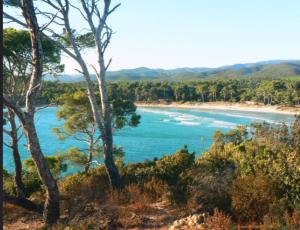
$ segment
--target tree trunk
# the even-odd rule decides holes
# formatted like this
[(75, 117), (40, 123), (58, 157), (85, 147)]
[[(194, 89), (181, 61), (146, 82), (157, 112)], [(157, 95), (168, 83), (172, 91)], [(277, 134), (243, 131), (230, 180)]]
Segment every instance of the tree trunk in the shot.
[[(123, 187), (123, 185), (118, 169), (114, 163), (113, 154), (113, 139), (111, 114), (110, 103), (107, 93), (106, 88), (106, 71), (108, 67), (105, 65), (104, 58), (104, 53), (105, 49), (103, 46), (103, 42), (101, 36), (101, 32), (104, 28), (106, 19), (109, 13), (109, 9), (111, 1), (104, 1), (104, 11), (98, 27), (96, 29), (93, 23), (91, 15), (87, 14), (89, 24), (94, 35), (96, 48), (98, 56), (99, 73), (95, 70), (97, 78), (100, 95), (101, 101), (101, 105), (104, 129), (102, 133), (102, 139), (104, 147), (104, 161), (106, 169), (110, 182), (111, 186), (116, 189), (119, 189)], [(83, 4), (84, 9), (85, 8), (86, 4)], [(85, 9), (86, 13), (87, 12), (89, 11)]]
[(4, 200), (5, 202), (20, 206), (30, 211), (33, 211), (38, 213), (42, 213), (43, 211), (43, 206), (38, 204), (36, 204), (31, 201), (24, 198), (14, 197), (9, 195), (4, 192)]
[(70, 25), (69, 19), (68, 12), (62, 10), (65, 24), (65, 28), (68, 33), (69, 33), (70, 41), (71, 44), (75, 54), (74, 58), (80, 66), (82, 71), (82, 73), (86, 81), (87, 85), (88, 96), (93, 114), (94, 119), (98, 127), (100, 132), (104, 131), (103, 130), (103, 127), (102, 122), (103, 124), (102, 118), (100, 114), (100, 110), (94, 91), (93, 86), (93, 82), (91, 81), (89, 72), (86, 64), (81, 54), (77, 44), (76, 43), (73, 32)]
[(104, 127), (103, 138), (102, 138), (104, 146), (104, 161), (107, 173), (112, 187), (118, 189), (122, 188), (123, 186), (120, 175), (118, 169), (115, 164), (113, 158), (113, 144), (112, 125), (110, 107), (110, 103), (107, 94), (106, 90), (105, 73), (105, 68), (102, 57), (99, 57), (100, 71), (100, 75), (98, 75), (98, 82), (101, 99), (102, 112), (104, 123)]
[(34, 162), (37, 168), (37, 170), (42, 182), (45, 186), (46, 194), (46, 200), (44, 206), (44, 219), (47, 224), (51, 224), (55, 223), (59, 218), (59, 192), (56, 181), (53, 177), (45, 160), (41, 149), (38, 137), (36, 131), (34, 121), (34, 117), (26, 113), (25, 120), (25, 124), (23, 125), (24, 131), (28, 141), (28, 148), (32, 156)]
[(10, 109), (8, 109), (8, 119), (10, 123), (11, 129), (10, 135), (11, 139), (11, 145), (13, 156), (15, 168), (15, 173), (14, 177), (16, 185), (17, 191), (17, 196), (20, 198), (25, 198), (26, 196), (26, 192), (24, 184), (22, 178), (22, 165), (20, 156), (19, 152), (18, 143), (18, 131), (16, 125), (14, 112)]
[(107, 173), (108, 174), (111, 186), (115, 189), (119, 189), (123, 188), (123, 184), (117, 167), (116, 166), (114, 162), (113, 155), (113, 148), (112, 135), (110, 139), (110, 137), (105, 137), (103, 141), (104, 141), (104, 161)]
[(88, 161), (85, 167), (85, 174), (87, 174), (89, 170), (90, 166), (91, 163), (93, 159), (93, 155), (94, 145), (93, 146), (94, 142), (92, 134), (90, 137), (89, 149), (88, 152), (89, 156), (88, 157)]
[(41, 83), (43, 68), (43, 53), (40, 32), (33, 4), (33, 0), (23, 0), (21, 3), (22, 12), (27, 24), (31, 39), (32, 53), (32, 72), (29, 86), (27, 90), (25, 111), (21, 120), (24, 132), (27, 138), (29, 150), (31, 154), (41, 180), (45, 187), (46, 193), (46, 200), (44, 206), (44, 219), (47, 225), (56, 223), (59, 218), (59, 191), (55, 180), (52, 175), (44, 158), (36, 131), (34, 120), (35, 106), (36, 95)]

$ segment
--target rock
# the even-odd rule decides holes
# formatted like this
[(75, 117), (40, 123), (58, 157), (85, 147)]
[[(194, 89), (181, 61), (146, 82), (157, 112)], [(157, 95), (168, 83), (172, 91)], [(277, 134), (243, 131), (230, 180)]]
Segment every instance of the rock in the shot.
[(204, 223), (206, 218), (206, 214), (202, 213), (203, 214), (196, 214), (185, 217), (174, 221), (170, 227), (169, 228), (170, 230), (181, 229), (193, 228), (198, 229), (205, 229)]

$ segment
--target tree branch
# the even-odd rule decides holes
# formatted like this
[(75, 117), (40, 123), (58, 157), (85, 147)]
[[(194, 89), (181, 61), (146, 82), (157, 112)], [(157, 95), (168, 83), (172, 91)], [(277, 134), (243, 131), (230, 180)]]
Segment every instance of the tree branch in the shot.
[(40, 107), (36, 109), (36, 112), (49, 107), (49, 105), (45, 105), (45, 106)]
[(12, 148), (12, 145), (10, 145), (6, 143), (3, 141), (3, 143), (6, 147), (11, 148)]
[[(76, 56), (63, 45), (59, 42), (53, 39), (49, 36), (43, 32), (40, 34), (47, 39), (52, 42), (57, 46), (63, 50), (63, 51), (76, 60)], [(27, 28), (27, 25), (19, 20), (8, 14), (4, 12), (3, 13), (4, 17), (8, 18), (12, 20), (16, 23), (22, 26)]]
[(112, 61), (112, 58), (110, 58), (108, 63), (105, 68), (105, 70), (106, 72), (109, 67)]
[(22, 22), (16, 18), (10, 15), (5, 12), (3, 12), (4, 19), (5, 18), (7, 18), (20, 25), (27, 28), (27, 25), (23, 22)]
[(20, 133), (22, 134), (17, 138), (17, 142), (18, 141), (21, 139), (24, 134), (24, 132)]
[(108, 15), (109, 15), (117, 9), (121, 4), (120, 2), (119, 4), (118, 4), (111, 9), (108, 13)]
[(20, 108), (16, 106), (9, 100), (5, 94), (3, 94), (3, 101), (4, 105), (13, 110), (14, 112), (18, 117), (23, 124), (24, 122), (24, 118), (25, 120), (24, 113)]
[(3, 127), (3, 132), (8, 135), (11, 136), (11, 131), (9, 131), (4, 128)]

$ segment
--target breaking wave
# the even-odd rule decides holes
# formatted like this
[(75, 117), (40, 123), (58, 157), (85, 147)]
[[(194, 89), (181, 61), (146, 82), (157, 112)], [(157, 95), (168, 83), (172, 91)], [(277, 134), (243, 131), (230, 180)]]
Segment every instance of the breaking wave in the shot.
[(174, 122), (179, 125), (192, 126), (204, 126), (215, 127), (230, 128), (234, 128), (238, 125), (240, 125), (237, 123), (229, 122), (213, 118), (211, 118), (189, 114), (184, 113), (180, 112), (175, 112), (162, 110), (143, 108), (139, 109), (139, 110), (144, 112), (158, 114), (163, 115), (168, 117), (161, 120), (164, 122)]

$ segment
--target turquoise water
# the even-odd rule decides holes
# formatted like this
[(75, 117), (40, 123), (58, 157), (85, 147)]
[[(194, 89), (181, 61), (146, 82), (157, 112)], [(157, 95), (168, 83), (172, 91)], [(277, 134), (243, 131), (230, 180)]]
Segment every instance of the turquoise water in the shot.
[[(264, 121), (275, 124), (282, 122), (292, 122), (293, 115), (288, 115), (265, 113), (244, 112), (236, 111), (214, 110), (196, 110), (161, 108), (139, 108), (138, 113), (142, 116), (140, 125), (135, 128), (127, 127), (115, 133), (114, 137), (114, 141), (117, 146), (123, 147), (125, 154), (125, 162), (137, 162), (173, 153), (187, 144), (190, 151), (194, 151), (199, 155), (209, 148), (212, 142), (213, 133), (217, 130), (227, 131), (234, 128), (239, 124), (248, 125), (254, 121), (260, 122)], [(58, 108), (52, 107), (38, 111), (36, 115), (37, 129), (43, 151), (45, 155), (55, 155), (60, 151), (64, 151), (71, 147), (86, 148), (85, 144), (72, 139), (68, 139), (64, 141), (57, 140), (51, 129), (63, 123), (57, 120), (55, 114)], [(10, 171), (13, 170), (13, 165), (12, 154), (8, 148), (4, 145), (4, 168)], [(20, 149), (22, 160), (27, 159), (29, 154), (26, 148), (26, 139), (23, 137), (20, 142)], [(9, 141), (8, 137), (4, 135), (4, 141)]]

